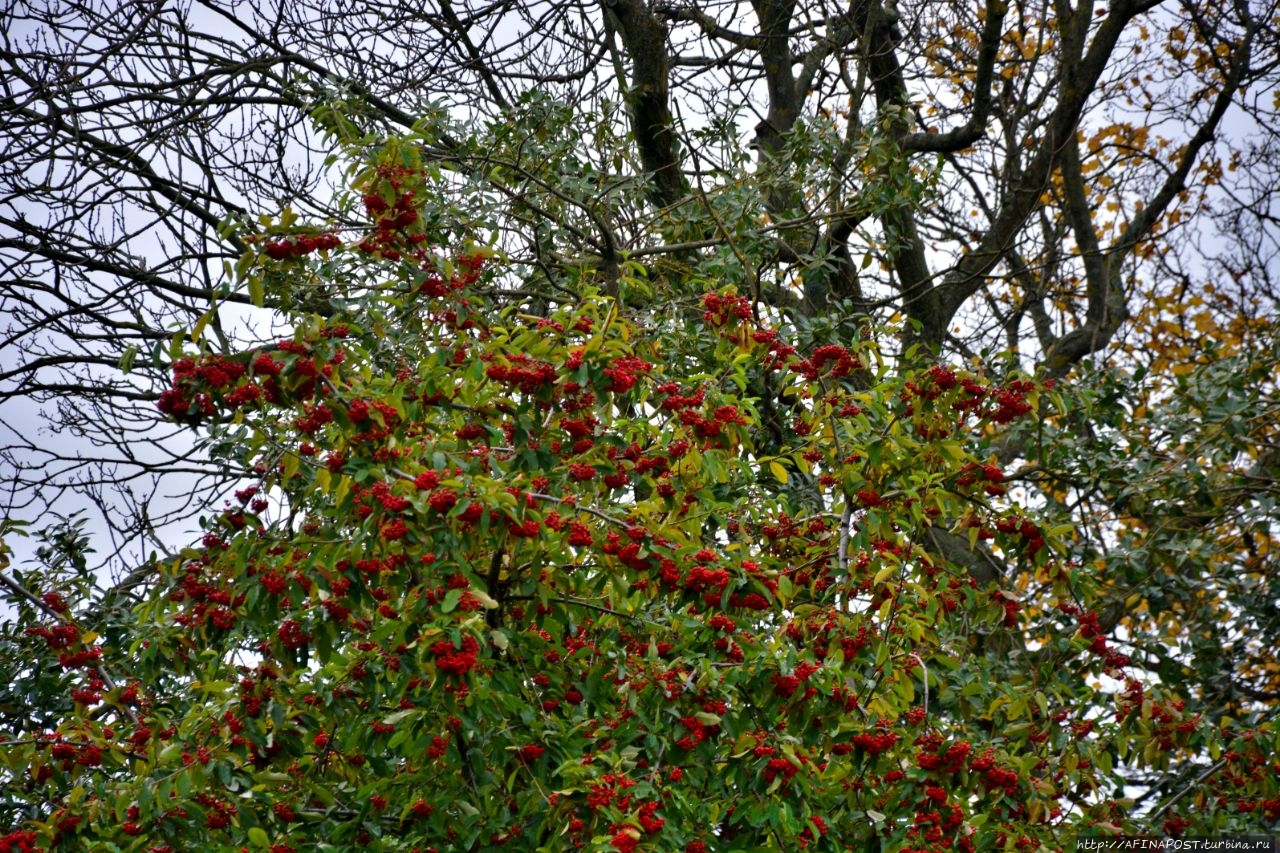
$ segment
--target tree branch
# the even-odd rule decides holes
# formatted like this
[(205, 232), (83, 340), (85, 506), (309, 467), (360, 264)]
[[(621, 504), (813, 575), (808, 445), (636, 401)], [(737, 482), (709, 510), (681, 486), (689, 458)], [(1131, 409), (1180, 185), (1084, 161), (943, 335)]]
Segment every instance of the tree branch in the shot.
[(687, 194), (688, 186), (677, 152), (677, 140), (669, 103), (668, 62), (665, 27), (641, 0), (600, 0), (607, 22), (612, 22), (618, 33), (631, 64), (631, 77), (625, 93), (630, 110), (631, 123), (642, 165), (651, 177), (653, 202), (663, 207), (673, 206)]

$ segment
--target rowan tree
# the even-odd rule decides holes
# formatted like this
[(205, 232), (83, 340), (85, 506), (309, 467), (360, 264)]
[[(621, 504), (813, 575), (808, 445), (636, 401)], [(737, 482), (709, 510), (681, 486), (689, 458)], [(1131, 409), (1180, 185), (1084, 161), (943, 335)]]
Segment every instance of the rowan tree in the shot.
[[(295, 314), (292, 335), (237, 354), (216, 352), (186, 334), (172, 341), (172, 383), (158, 404), (167, 416), (207, 429), (235, 466), (255, 473), (192, 549), (163, 564), (130, 632), (106, 643), (52, 591), (28, 604), (42, 615), (24, 634), (65, 673), (55, 726), (8, 742), (9, 793), (31, 802), (32, 818), (7, 836), (9, 846), (127, 849), (369, 849), (1059, 849), (1080, 832), (1225, 832), (1271, 825), (1280, 813), (1270, 724), (1209, 721), (1122, 652), (1099, 611), (1106, 584), (1067, 558), (1072, 538), (1015, 499), (989, 448), (1021, 423), (1053, 415), (1052, 383), (887, 355), (869, 325), (854, 341), (798, 345), (795, 324), (765, 315), (731, 286), (637, 310), (595, 288), (590, 269), (564, 299), (513, 300), (505, 258), (441, 221), (436, 184), (449, 179), (421, 159), (438, 128), (418, 136), (353, 141), (353, 198), (370, 220), (352, 234), (266, 219), (232, 274), (255, 302), (324, 284), (339, 311)], [(1125, 789), (1134, 779), (1214, 755), (1222, 766), (1141, 811)], [(752, 390), (770, 380), (793, 402), (785, 423), (770, 427)], [(947, 556), (1000, 553), (1009, 577)], [(647, 287), (636, 264), (614, 282), (619, 293)]]
[[(6, 35), (5, 304), (11, 315), (6, 401), (42, 399), (99, 449), (91, 459), (12, 430), (13, 516), (29, 515), (76, 487), (115, 519), (116, 538), (96, 543), (70, 522), (47, 532), (46, 565), (4, 575), (18, 618), (5, 625), (8, 843), (255, 847), (706, 849), (1062, 847), (1079, 831), (1234, 832), (1275, 826), (1275, 666), (1276, 339), (1270, 219), (1275, 9), (1261, 4), (901, 4), (658, 4), (326, 8), (16, 6)], [(113, 555), (167, 518), (204, 517), (201, 545), (118, 567), (111, 586), (89, 572), (89, 548)], [(165, 506), (150, 495), (179, 474), (190, 503)]]

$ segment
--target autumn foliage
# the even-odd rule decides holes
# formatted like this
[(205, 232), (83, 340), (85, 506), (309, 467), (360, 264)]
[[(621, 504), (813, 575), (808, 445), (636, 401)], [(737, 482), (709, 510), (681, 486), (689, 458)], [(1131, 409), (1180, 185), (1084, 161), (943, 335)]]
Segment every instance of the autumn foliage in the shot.
[[(525, 850), (674, 851), (821, 850), (964, 851), (1066, 849), (1078, 834), (1239, 832), (1280, 822), (1275, 726), (1205, 718), (1131, 662), (1115, 624), (1096, 610), (1100, 580), (1064, 556), (1071, 529), (1052, 521), (997, 456), (997, 444), (1062, 417), (1061, 388), (990, 364), (950, 365), (920, 354), (891, 355), (892, 330), (864, 327), (855, 338), (798, 345), (795, 328), (742, 293), (709, 282), (702, 296), (637, 308), (597, 290), (575, 299), (527, 301), (512, 296), (519, 275), (493, 250), (430, 224), (418, 213), (425, 183), (410, 149), (388, 143), (354, 179), (362, 228), (273, 225), (250, 237), (235, 284), (260, 295), (324, 280), (345, 295), (339, 310), (291, 315), (293, 334), (244, 352), (176, 344), (162, 411), (219, 439), (229, 462), (250, 473), (226, 507), (210, 512), (202, 541), (161, 567), (130, 634), (111, 642), (84, 629), (54, 591), (27, 635), (59, 672), (67, 700), (54, 726), (5, 746), (6, 792), (29, 805), (0, 850)], [(1120, 774), (1192, 760), (1218, 770), (1167, 803), (1126, 802)], [(998, 554), (1019, 583), (998, 583), (956, 558), (957, 549)], [(786, 411), (760, 411), (751, 389), (766, 380), (782, 390)]]

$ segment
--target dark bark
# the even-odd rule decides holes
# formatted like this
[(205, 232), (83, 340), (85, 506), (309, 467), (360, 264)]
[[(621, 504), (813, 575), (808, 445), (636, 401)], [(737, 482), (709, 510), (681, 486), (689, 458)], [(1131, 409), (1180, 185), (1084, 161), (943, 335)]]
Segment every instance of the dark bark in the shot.
[(625, 95), (630, 111), (631, 122), (641, 162), (653, 181), (653, 200), (660, 206), (673, 206), (688, 194), (688, 185), (678, 156), (678, 142), (669, 100), (669, 66), (667, 58), (666, 29), (659, 18), (648, 8), (643, 0), (601, 0), (607, 19), (614, 22), (631, 67), (630, 79), (626, 81)]

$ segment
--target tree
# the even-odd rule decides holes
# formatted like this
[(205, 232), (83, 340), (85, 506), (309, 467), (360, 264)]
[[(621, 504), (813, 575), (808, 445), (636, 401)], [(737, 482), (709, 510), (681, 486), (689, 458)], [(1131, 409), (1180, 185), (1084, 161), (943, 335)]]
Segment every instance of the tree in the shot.
[[(1230, 832), (1272, 826), (1280, 815), (1271, 714), (1233, 722), (1208, 719), (1144, 672), (1109, 634), (1106, 580), (1072, 562), (1072, 526), (1048, 527), (1011, 493), (992, 446), (1067, 420), (1050, 381), (988, 375), (884, 351), (884, 333), (866, 324), (851, 343), (794, 343), (806, 330), (728, 287), (655, 303), (646, 267), (626, 262), (612, 279), (586, 264), (561, 298), (518, 286), (537, 274), (495, 254), (449, 215), (451, 175), (424, 158), (445, 131), (428, 122), (415, 134), (371, 140), (337, 112), (321, 112), (353, 159), (351, 201), (368, 219), (347, 236), (290, 219), (263, 219), (233, 272), (238, 292), (288, 303), (322, 288), (328, 312), (292, 312), (292, 335), (239, 353), (217, 352), (201, 334), (173, 343), (172, 383), (159, 402), (165, 415), (207, 430), (235, 468), (256, 473), (194, 547), (164, 564), (130, 631), (106, 642), (55, 591), (27, 600), (36, 673), (56, 658), (67, 696), (50, 731), (24, 730), (8, 742), (9, 793), (30, 817), (5, 843), (114, 849), (310, 849), (686, 849), (1057, 849), (1078, 832)], [(771, 383), (790, 407), (780, 424), (752, 392)], [(1145, 780), (1154, 801), (1136, 810), (1128, 787), (1162, 770), (1180, 781)], [(1119, 691), (1097, 686), (1102, 674), (1124, 679)]]
[[(39, 718), (6, 710), (10, 800), (40, 838), (183, 847), (205, 825), (223, 845), (562, 846), (564, 841), (737, 849), (874, 843), (1061, 844), (1076, 828), (1232, 831), (1274, 826), (1276, 793), (1264, 770), (1274, 731), (1275, 350), (1271, 281), (1269, 137), (1217, 157), (1229, 121), (1275, 126), (1259, 93), (1274, 70), (1274, 9), (1246, 6), (1006, 7), (757, 4), (709, 10), (621, 1), (600, 6), (444, 6), (415, 16), (370, 6), (335, 17), (298, 4), (259, 27), (252, 8), (200, 4), (236, 36), (200, 39), (186, 16), (160, 3), (101, 18), (91, 7), (26, 9), (8, 42), (7, 301), (17, 319), (10, 399), (45, 394), (105, 450), (94, 473), (64, 454), (95, 501), (121, 514), (111, 552), (163, 518), (127, 485), (178, 467), (140, 450), (154, 400), (183, 440), (155, 440), (208, 478), (171, 517), (211, 512), (201, 548), (152, 558), (100, 591), (73, 526), (50, 532), (47, 568), (5, 578), (20, 615), (3, 636), (16, 697), (41, 697)], [(20, 500), (45, 501), (45, 468), (11, 451)], [(161, 235), (162, 261), (139, 262), (139, 235)], [(291, 170), (296, 145), (317, 153), (314, 170)]]

